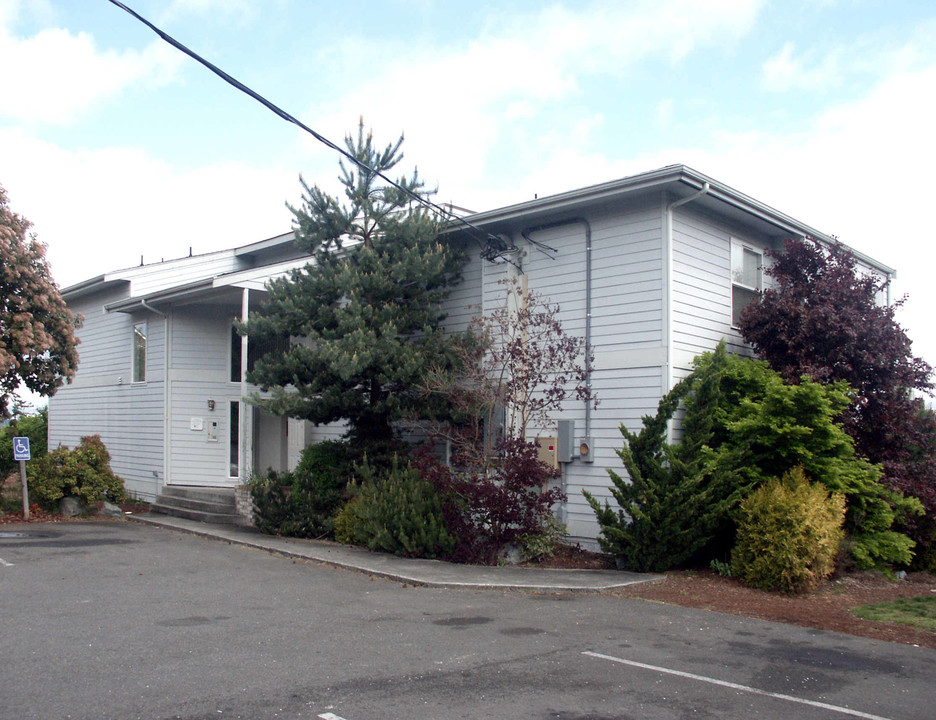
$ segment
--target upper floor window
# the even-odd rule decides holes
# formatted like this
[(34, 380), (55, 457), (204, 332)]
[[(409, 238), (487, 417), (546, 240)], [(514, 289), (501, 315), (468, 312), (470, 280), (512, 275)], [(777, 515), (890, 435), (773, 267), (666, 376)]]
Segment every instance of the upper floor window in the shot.
[(146, 378), (147, 329), (147, 325), (145, 321), (141, 321), (133, 324), (132, 374), (132, 383), (145, 382)]
[[(283, 354), (290, 348), (289, 336), (281, 336), (271, 339), (258, 340), (255, 336), (248, 339), (248, 347), (247, 370), (249, 374), (254, 368), (256, 362), (265, 355), (271, 353)], [(236, 328), (232, 326), (231, 331), (231, 349), (230, 356), (231, 360), (230, 377), (231, 382), (241, 382), (242, 336), (238, 333)]]
[(732, 312), (732, 326), (737, 328), (741, 313), (748, 305), (756, 299), (757, 295), (763, 288), (763, 255), (761, 251), (736, 240), (732, 238), (731, 245)]

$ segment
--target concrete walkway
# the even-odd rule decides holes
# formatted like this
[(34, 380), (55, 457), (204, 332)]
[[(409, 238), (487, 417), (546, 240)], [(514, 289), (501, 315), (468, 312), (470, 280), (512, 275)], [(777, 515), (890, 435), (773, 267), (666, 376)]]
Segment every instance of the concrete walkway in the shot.
[(133, 521), (198, 535), (286, 556), (310, 561), (415, 585), (440, 588), (453, 588), (595, 593), (640, 582), (660, 580), (661, 576), (610, 570), (539, 569), (522, 567), (461, 565), (435, 560), (401, 558), (390, 554), (372, 552), (362, 548), (325, 541), (281, 537), (264, 534), (252, 528), (226, 525), (216, 525), (162, 515), (149, 513), (126, 517)]

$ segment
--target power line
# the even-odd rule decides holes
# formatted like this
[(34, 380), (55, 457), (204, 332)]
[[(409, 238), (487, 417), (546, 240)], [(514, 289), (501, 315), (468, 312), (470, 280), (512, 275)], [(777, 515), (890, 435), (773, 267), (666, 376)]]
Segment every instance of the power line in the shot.
[[(488, 251), (492, 242), (497, 246), (503, 245), (502, 239), (485, 231), (419, 194), (399, 184), (383, 173), (368, 166), (353, 155), (296, 118), (167, 34), (145, 18), (118, 0), (108, 0), (113, 4), (123, 10), (148, 27), (163, 40), (193, 59), (234, 87), (260, 103), (282, 119), (297, 126), (331, 149), (339, 153), (364, 171), (379, 177), (417, 202), (427, 207), (449, 222), (456, 222), (468, 228), (472, 237), (484, 251)], [(483, 242), (477, 235), (484, 237)]]

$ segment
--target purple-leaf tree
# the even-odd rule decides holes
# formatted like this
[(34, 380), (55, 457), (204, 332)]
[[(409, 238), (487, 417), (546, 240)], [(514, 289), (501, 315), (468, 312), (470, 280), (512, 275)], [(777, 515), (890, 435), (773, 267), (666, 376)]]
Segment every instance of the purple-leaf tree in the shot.
[(564, 400), (597, 403), (586, 384), (584, 340), (565, 334), (558, 316), (559, 308), (514, 281), (506, 281), (506, 303), (494, 312), (476, 318), (458, 347), (457, 370), (440, 370), (426, 378), (424, 393), (443, 397), (454, 416), (451, 422), (416, 422), (433, 437), (451, 442), (454, 467), (444, 467), (428, 454), (416, 459), (422, 473), (442, 494), (447, 525), (458, 540), (452, 559), (465, 562), (495, 562), (506, 545), (519, 545), (522, 553), (535, 544), (541, 548), (558, 539), (551, 508), (566, 497), (559, 488), (546, 488), (555, 471), (538, 459), (535, 445), (527, 440), (527, 432), (551, 427), (551, 415), (561, 410)]
[(932, 447), (932, 436), (919, 400), (913, 400), (914, 391), (931, 393), (933, 369), (924, 360), (913, 355), (910, 340), (895, 318), (895, 311), (906, 301), (904, 297), (889, 305), (882, 301), (888, 281), (870, 273), (862, 272), (854, 255), (839, 243), (828, 247), (810, 238), (787, 240), (782, 252), (769, 252), (773, 264), (765, 269), (775, 283), (742, 313), (739, 324), (744, 339), (788, 381), (797, 382), (803, 375), (820, 382), (848, 381), (855, 399), (842, 420), (859, 453), (884, 467), (886, 482), (895, 489), (921, 499), (927, 511), (929, 528), (918, 528), (915, 539), (926, 543), (936, 514), (936, 457), (924, 449)]

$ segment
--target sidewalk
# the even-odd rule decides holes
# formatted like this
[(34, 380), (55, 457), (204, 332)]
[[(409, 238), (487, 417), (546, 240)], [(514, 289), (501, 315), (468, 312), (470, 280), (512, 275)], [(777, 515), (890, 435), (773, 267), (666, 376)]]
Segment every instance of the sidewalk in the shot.
[(263, 534), (252, 528), (210, 524), (162, 515), (149, 513), (142, 515), (126, 516), (128, 520), (216, 539), (290, 557), (306, 560), (414, 585), (437, 588), (450, 588), (595, 593), (636, 583), (660, 580), (661, 576), (610, 570), (539, 569), (522, 567), (461, 565), (435, 560), (401, 558), (390, 554), (371, 552), (362, 548), (325, 541), (281, 537)]

